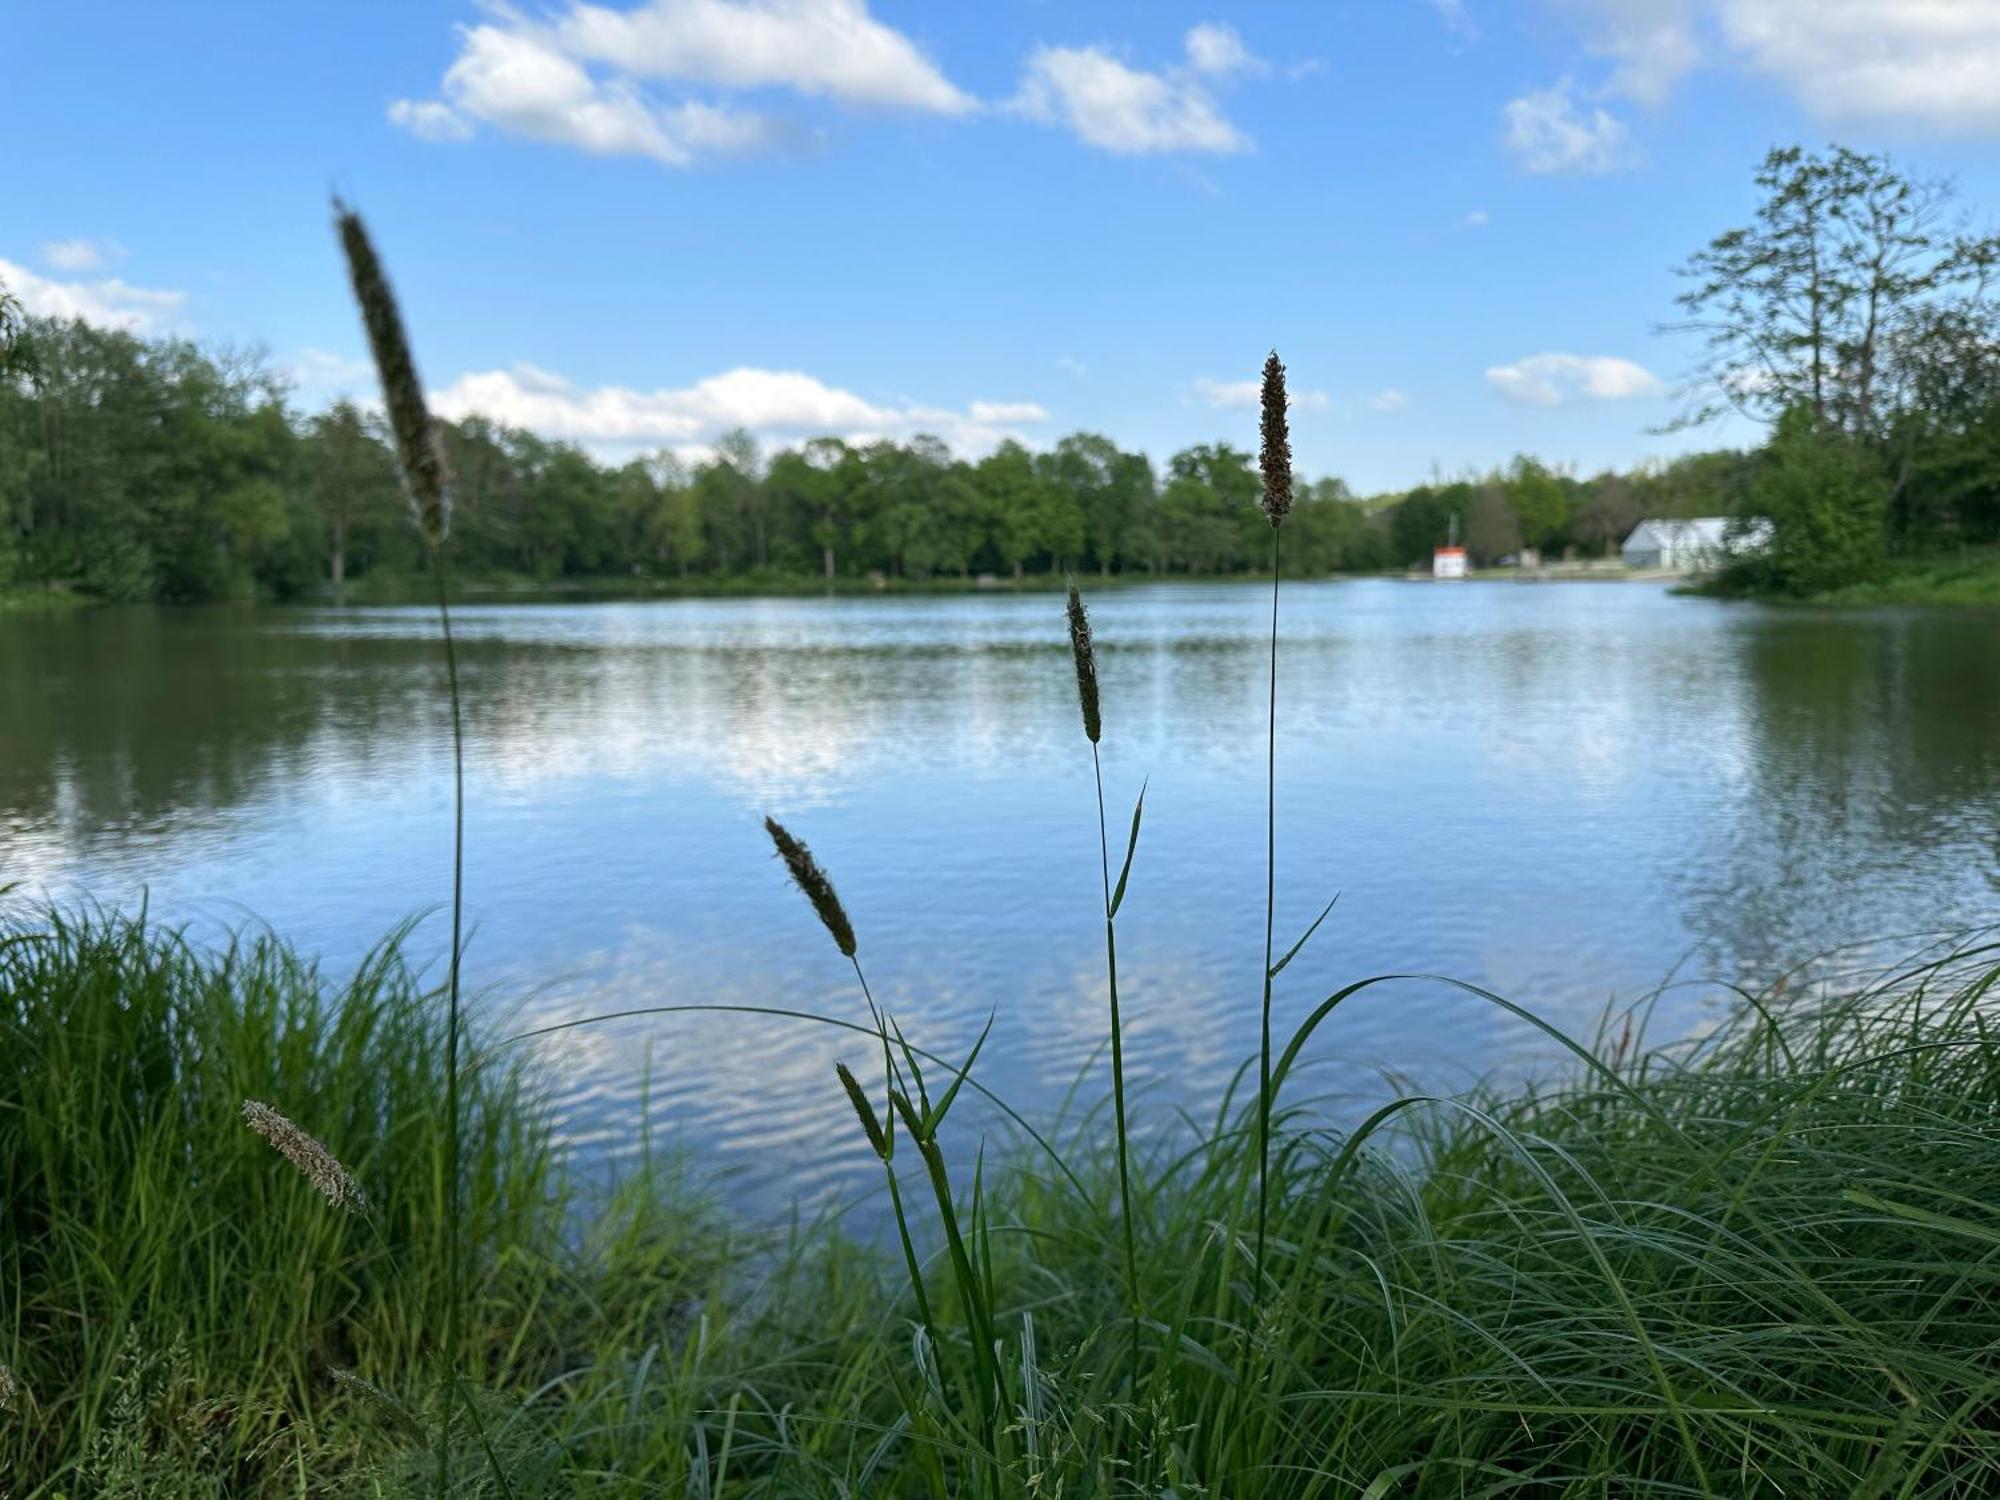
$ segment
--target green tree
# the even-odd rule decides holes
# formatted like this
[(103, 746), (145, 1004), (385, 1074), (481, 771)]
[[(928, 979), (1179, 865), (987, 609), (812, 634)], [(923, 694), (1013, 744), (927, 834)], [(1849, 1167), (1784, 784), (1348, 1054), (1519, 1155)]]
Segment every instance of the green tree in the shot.
[(1837, 147), (1822, 155), (1795, 146), (1771, 150), (1754, 179), (1763, 196), (1750, 225), (1723, 232), (1681, 268), (1690, 285), (1676, 300), (1691, 315), (1685, 327), (1706, 335), (1708, 355), (1698, 371), (1697, 398), (1686, 420), (1699, 421), (1733, 408), (1766, 422), (1802, 405), (1818, 425), (1858, 435), (1878, 434), (1893, 421), (1894, 386), (1888, 353), (1909, 320), (1927, 306), (1983, 301), (2000, 242), (1956, 231), (1948, 214), (1954, 190), (1948, 183), (1906, 176), (1888, 158)]
[(1505, 490), (1499, 484), (1489, 483), (1480, 488), (1472, 506), (1467, 526), (1466, 545), (1474, 561), (1483, 566), (1490, 565), (1503, 556), (1520, 551), (1522, 544), (1521, 524)]
[(1749, 499), (1756, 514), (1770, 521), (1772, 533), (1768, 546), (1736, 571), (1763, 586), (1792, 595), (1809, 595), (1867, 579), (1882, 567), (1889, 486), (1875, 452), (1851, 435), (1816, 421), (1811, 406), (1800, 404), (1781, 416), (1771, 441), (1761, 458)]
[(1504, 481), (1504, 498), (1518, 519), (1521, 536), (1526, 545), (1538, 548), (1547, 547), (1562, 535), (1568, 522), (1568, 500), (1559, 481), (1545, 465), (1527, 455), (1517, 455), (1508, 469)]
[(371, 543), (393, 520), (400, 519), (400, 483), (393, 455), (379, 434), (353, 403), (342, 399), (307, 423), (303, 451), (304, 487), (309, 503), (325, 527), (329, 583), (336, 601), (344, 596), (352, 547)]
[(1577, 541), (1596, 548), (1608, 558), (1643, 518), (1639, 499), (1630, 485), (1617, 474), (1604, 473), (1590, 482), (1587, 495), (1571, 517), (1570, 530)]

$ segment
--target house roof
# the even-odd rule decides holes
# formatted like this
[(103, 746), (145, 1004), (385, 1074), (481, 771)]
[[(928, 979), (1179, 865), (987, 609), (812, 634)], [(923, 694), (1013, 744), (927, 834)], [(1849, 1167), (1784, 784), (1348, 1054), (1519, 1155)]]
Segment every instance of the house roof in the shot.
[(1768, 538), (1771, 523), (1762, 518), (1737, 519), (1728, 517), (1703, 517), (1689, 519), (1655, 518), (1642, 521), (1622, 544), (1625, 549), (1681, 548), (1725, 549), (1731, 541), (1729, 529), (1733, 523), (1740, 524), (1742, 540), (1760, 542)]

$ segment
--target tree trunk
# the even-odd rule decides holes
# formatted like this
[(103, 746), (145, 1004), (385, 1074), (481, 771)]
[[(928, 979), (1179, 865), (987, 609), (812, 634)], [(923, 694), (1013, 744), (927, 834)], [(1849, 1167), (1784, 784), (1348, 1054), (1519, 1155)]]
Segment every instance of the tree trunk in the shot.
[(330, 577), (332, 596), (335, 604), (344, 603), (344, 592), (346, 568), (346, 525), (337, 521), (333, 529), (330, 565)]

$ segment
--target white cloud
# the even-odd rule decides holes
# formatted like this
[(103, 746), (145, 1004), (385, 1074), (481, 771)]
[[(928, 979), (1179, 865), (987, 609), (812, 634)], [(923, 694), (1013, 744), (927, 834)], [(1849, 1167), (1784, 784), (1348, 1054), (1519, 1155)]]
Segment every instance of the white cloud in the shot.
[(1041, 46), (1029, 55), (1021, 87), (1011, 107), (1037, 121), (1066, 127), (1087, 144), (1117, 154), (1195, 153), (1226, 154), (1251, 150), (1252, 141), (1223, 115), (1215, 99), (1192, 74), (1153, 73), (1132, 68), (1098, 47), (1070, 48)]
[(387, 109), (390, 122), (429, 142), (463, 141), (482, 123), (520, 136), (603, 155), (639, 155), (676, 168), (713, 156), (743, 154), (811, 141), (810, 133), (776, 118), (693, 97), (660, 102), (644, 86), (649, 79), (701, 84), (724, 90), (781, 88), (847, 103), (906, 107), (948, 114), (966, 113), (977, 103), (953, 85), (906, 38), (871, 18), (864, 0), (658, 0), (624, 11), (573, 2), (564, 13), (541, 25), (501, 7), (490, 22), (461, 27), (458, 53), (443, 76), (440, 100), (394, 100)]
[(1583, 11), (1589, 50), (1616, 63), (1605, 89), (1651, 109), (1662, 107), (1680, 81), (1702, 61), (1703, 49), (1696, 33), (1697, 0), (1567, 0), (1568, 8)]
[(864, 0), (651, 0), (628, 11), (575, 3), (555, 27), (566, 51), (577, 57), (604, 62), (626, 74), (737, 89), (780, 87), (853, 105), (896, 107), (950, 115), (969, 113), (977, 102), (951, 82), (908, 37), (872, 17)]
[(1378, 392), (1370, 398), (1368, 404), (1372, 410), (1385, 413), (1401, 411), (1409, 405), (1409, 397), (1398, 388), (1387, 388)]
[(1785, 83), (1809, 109), (1836, 119), (1906, 121), (1946, 131), (2000, 132), (2000, 7), (1991, 0), (1716, 0), (1722, 37), (1753, 66)]
[[(1261, 400), (1261, 384), (1259, 380), (1219, 381), (1201, 376), (1193, 382), (1194, 392), (1201, 401), (1212, 409), (1222, 411), (1243, 410), (1257, 407)], [(1330, 398), (1324, 390), (1290, 389), (1288, 393), (1288, 407), (1301, 410), (1320, 410), (1330, 406)]]
[(1087, 374), (1087, 367), (1081, 360), (1069, 355), (1057, 356), (1054, 362), (1056, 367), (1077, 378), (1085, 378)]
[(1946, 132), (2000, 132), (2000, 5), (1991, 0), (1563, 0), (1563, 7), (1579, 17), (1586, 47), (1616, 63), (1604, 87), (1650, 108), (1660, 107), (1688, 74), (1702, 65), (1733, 64), (1775, 80), (1811, 111), (1833, 120), (1904, 123)]
[(312, 346), (301, 350), (282, 366), (283, 373), (299, 391), (313, 396), (340, 397), (373, 397), (375, 372), (368, 359), (344, 355)]
[(1196, 25), (1187, 32), (1184, 45), (1189, 65), (1197, 72), (1222, 77), (1243, 73), (1260, 73), (1268, 70), (1268, 64), (1249, 50), (1236, 30), (1226, 23), (1204, 22)]
[(974, 401), (969, 404), (968, 413), (972, 422), (984, 425), (1038, 424), (1048, 420), (1048, 413), (1041, 405), (1031, 402), (1004, 402)]
[(390, 104), (387, 113), (389, 121), (421, 139), (435, 143), (457, 142), (471, 139), (473, 127), (449, 105), (437, 100), (418, 101), (399, 99)]
[(1476, 36), (1477, 30), (1463, 0), (1430, 0), (1433, 9), (1437, 11), (1451, 30), (1468, 40)]
[(1566, 79), (1549, 88), (1529, 93), (1509, 102), (1502, 111), (1506, 126), (1503, 142), (1529, 172), (1539, 174), (1571, 173), (1598, 174), (1609, 172), (1624, 164), (1626, 132), (1624, 124), (1601, 108), (1578, 109), (1571, 80)]
[(1468, 212), (1464, 217), (1464, 223), (1471, 227), (1483, 227), (1490, 223), (1490, 214), (1485, 209), (1475, 209)]
[(1581, 398), (1612, 400), (1660, 396), (1665, 391), (1661, 381), (1638, 364), (1618, 357), (1545, 353), (1486, 370), (1486, 380), (1500, 395), (1518, 404), (1553, 407)]
[(188, 297), (184, 291), (140, 287), (114, 277), (89, 281), (47, 278), (8, 260), (0, 259), (0, 278), (29, 315), (75, 320), (143, 335), (161, 332), (172, 324)]
[(115, 241), (85, 237), (68, 239), (46, 241), (39, 247), (41, 257), (45, 264), (58, 271), (76, 273), (92, 271), (124, 259), (129, 252)]
[(615, 453), (661, 446), (699, 452), (723, 434), (740, 426), (773, 443), (831, 434), (858, 440), (932, 432), (962, 453), (985, 452), (1017, 428), (1045, 421), (1047, 411), (1031, 402), (974, 401), (963, 409), (875, 402), (802, 372), (739, 367), (683, 387), (645, 391), (615, 386), (581, 389), (561, 376), (524, 362), (509, 369), (466, 374), (434, 396), (433, 406), (441, 414), (454, 420), (478, 413), (499, 422)]
[(754, 150), (777, 139), (781, 129), (768, 119), (691, 101), (660, 109), (624, 77), (600, 81), (541, 32), (497, 26), (469, 26), (456, 59), (443, 76), (447, 107), (412, 104), (401, 122), (419, 134), (436, 131), (444, 118), (483, 120), (508, 132), (604, 156), (647, 156), (667, 166), (687, 166), (702, 156)]

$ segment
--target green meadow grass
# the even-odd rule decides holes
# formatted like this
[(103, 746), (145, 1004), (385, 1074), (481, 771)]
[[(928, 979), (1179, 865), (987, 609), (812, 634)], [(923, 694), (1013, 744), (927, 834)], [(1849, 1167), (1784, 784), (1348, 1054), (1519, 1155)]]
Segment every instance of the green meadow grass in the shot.
[[(1985, 1017), (1994, 955), (1971, 950), (1832, 997), (1810, 988), (1741, 999), (1701, 1038), (1652, 1049), (1618, 1031), (1545, 1087), (1398, 1103), (1357, 1132), (1276, 1110), (1265, 1279), (1255, 1284), (1255, 1101), (1237, 1101), (1133, 1160), (1135, 1287), (1128, 1289), (1115, 1152), (1102, 1131), (983, 1144), (942, 1125), (933, 1138), (954, 1186), (941, 1200), (907, 1129), (895, 1159), (932, 1303), (920, 1321), (900, 1255), (860, 1248), (831, 1220), (755, 1236), (734, 1230), (659, 1169), (588, 1200), (564, 1169), (519, 1050), (477, 1046), (462, 1089), (469, 1393), (450, 1469), (455, 1493), (491, 1495), (1778, 1495), (1978, 1496), (2000, 1492), (2000, 1045)], [(205, 950), (135, 918), (18, 911), (0, 939), (0, 1356), (18, 1387), (0, 1426), (0, 1483), (17, 1496), (406, 1494), (431, 1484), (430, 1353), (443, 1319), (442, 1013), (390, 944), (338, 985), (268, 935)], [(334, 1209), (241, 1122), (244, 1098), (272, 1100), (335, 1151), (369, 1193), (368, 1216)], [(1347, 993), (1296, 1056), (1337, 1045), (1341, 1007), (1397, 1003), (1387, 981)], [(949, 1200), (966, 1266), (940, 1230)], [(930, 1064), (933, 1106), (954, 1073)]]

